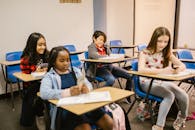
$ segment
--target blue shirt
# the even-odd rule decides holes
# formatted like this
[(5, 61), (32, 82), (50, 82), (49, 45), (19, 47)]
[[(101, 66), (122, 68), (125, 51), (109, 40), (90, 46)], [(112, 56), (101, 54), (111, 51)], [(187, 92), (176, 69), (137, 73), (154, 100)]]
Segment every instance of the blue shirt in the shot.
[(76, 84), (76, 82), (73, 76), (73, 73), (71, 72), (69, 73), (60, 75), (61, 81), (61, 89), (64, 89), (72, 87), (70, 86), (75, 86)]

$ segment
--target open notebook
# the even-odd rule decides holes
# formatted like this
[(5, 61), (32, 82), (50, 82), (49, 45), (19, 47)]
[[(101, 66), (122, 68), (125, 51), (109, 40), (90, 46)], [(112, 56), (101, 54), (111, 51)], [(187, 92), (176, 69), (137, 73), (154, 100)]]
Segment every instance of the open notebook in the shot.
[(108, 91), (104, 91), (102, 92), (91, 92), (87, 94), (82, 94), (77, 96), (73, 96), (60, 99), (57, 104), (57, 106), (69, 105), (74, 104), (92, 103), (95, 102), (112, 101), (111, 100), (110, 92)]
[(176, 77), (185, 76), (191, 74), (195, 74), (195, 69), (186, 69), (185, 71), (177, 73), (178, 74), (160, 74), (158, 75), (169, 76)]

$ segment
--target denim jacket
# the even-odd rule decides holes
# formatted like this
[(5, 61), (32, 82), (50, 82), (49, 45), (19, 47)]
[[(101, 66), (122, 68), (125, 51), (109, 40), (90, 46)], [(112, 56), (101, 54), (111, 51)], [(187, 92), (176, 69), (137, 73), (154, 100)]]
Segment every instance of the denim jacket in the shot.
[[(40, 94), (41, 98), (45, 100), (54, 99), (58, 99), (62, 98), (61, 95), (62, 90), (61, 87), (61, 80), (60, 75), (56, 73), (56, 72), (52, 67), (48, 73), (47, 71), (47, 73), (44, 77), (41, 82), (40, 90)], [(55, 121), (57, 112), (57, 108), (56, 106), (51, 104), (50, 110), (51, 122), (51, 129), (54, 130), (55, 130)], [(73, 72), (74, 70), (77, 79), (83, 76), (80, 70), (80, 69), (73, 67)], [(86, 86), (88, 87), (90, 91), (92, 90), (92, 86), (90, 82), (85, 78), (84, 83), (85, 81)]]

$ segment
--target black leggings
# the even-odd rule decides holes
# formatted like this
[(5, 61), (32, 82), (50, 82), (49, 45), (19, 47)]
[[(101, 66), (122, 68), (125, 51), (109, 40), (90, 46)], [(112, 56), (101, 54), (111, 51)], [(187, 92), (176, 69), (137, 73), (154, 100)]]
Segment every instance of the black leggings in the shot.
[(35, 118), (35, 116), (42, 116), (44, 115), (43, 111), (44, 109), (44, 105), (42, 100), (36, 95), (39, 90), (40, 86), (40, 82), (31, 82), (33, 83), (29, 86), (24, 88), (23, 90), (23, 94), (22, 109), (21, 113), (20, 124), (23, 126), (32, 126), (34, 122)]

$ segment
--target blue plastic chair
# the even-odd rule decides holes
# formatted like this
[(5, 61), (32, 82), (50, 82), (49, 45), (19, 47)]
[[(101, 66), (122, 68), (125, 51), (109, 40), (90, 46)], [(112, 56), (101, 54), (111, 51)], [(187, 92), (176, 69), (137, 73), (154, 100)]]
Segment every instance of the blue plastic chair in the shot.
[[(17, 82), (17, 78), (14, 76), (13, 75), (14, 72), (20, 72), (21, 71), (20, 66), (21, 65), (14, 65), (10, 66), (6, 66), (6, 72), (7, 80), (8, 78), (10, 82), (15, 83)], [(6, 61), (15, 61), (20, 60), (21, 54), (22, 56), (22, 51), (18, 51), (16, 52), (12, 52), (6, 53)]]
[[(114, 54), (125, 54), (125, 49), (123, 48), (111, 48), (111, 52)], [(120, 40), (111, 40), (110, 42), (110, 46), (122, 46), (122, 41)], [(123, 67), (124, 69), (128, 69), (131, 68), (131, 65), (126, 65), (127, 63), (127, 61), (124, 61), (124, 66)]]
[(139, 52), (146, 48), (148, 46), (145, 44), (140, 44), (137, 46), (138, 52)]
[[(146, 94), (148, 93), (144, 91), (141, 89), (139, 77), (140, 76), (134, 75), (133, 76), (134, 91), (135, 93), (135, 99), (127, 112), (127, 114), (128, 114), (134, 105), (136, 101), (140, 100), (141, 99), (145, 99), (145, 101), (148, 101), (150, 106), (150, 114), (153, 115), (155, 114), (153, 113), (155, 113), (153, 108), (152, 107), (152, 102), (156, 102), (160, 103), (162, 100), (162, 98), (155, 96), (151, 94)], [(137, 71), (138, 69), (138, 60), (136, 59), (132, 61), (132, 70)], [(153, 125), (154, 123), (154, 119), (152, 115), (151, 118)]]
[[(18, 85), (19, 92), (20, 90), (20, 84), (19, 82), (21, 81), (17, 80), (17, 79), (14, 75), (13, 77), (13, 73), (17, 72), (21, 72), (20, 65), (18, 64), (16, 65), (10, 65), (5, 67), (6, 75), (5, 79), (6, 81), (6, 93), (7, 95), (7, 90), (8, 84), (10, 84), (12, 97), (13, 98), (12, 84), (15, 83), (19, 84)], [(6, 61), (15, 61), (20, 60), (21, 54), (22, 56), (22, 51), (17, 51), (15, 52), (10, 52), (6, 53)], [(14, 108), (13, 99), (12, 100), (12, 104), (14, 110)]]
[[(104, 81), (104, 79), (100, 77), (96, 76), (95, 79), (90, 78), (92, 77), (87, 77), (89, 81), (95, 83), (97, 88), (98, 86), (99, 88), (99, 83)], [(84, 63), (85, 72), (87, 72), (88, 66), (89, 68), (89, 63), (87, 62)], [(86, 52), (88, 51), (84, 52), (85, 59), (88, 59), (88, 52)]]
[[(193, 57), (191, 51), (186, 49), (182, 49), (184, 50), (179, 50), (177, 51), (177, 55), (179, 59), (193, 59)], [(182, 62), (186, 65), (186, 68), (193, 69), (195, 69), (195, 63)]]
[[(112, 48), (111, 51), (113, 54), (125, 54), (125, 50), (122, 48), (118, 49), (120, 48)], [(122, 46), (122, 41), (120, 40), (111, 40), (110, 42), (110, 46)]]
[[(179, 50), (177, 51), (177, 55), (179, 59), (193, 59), (193, 57), (191, 51), (186, 49), (182, 49), (184, 50)], [(195, 88), (195, 77), (193, 78), (191, 78), (184, 81), (185, 82), (191, 84), (187, 91), (188, 92), (192, 87), (193, 85)], [(183, 62), (185, 65), (187, 69), (195, 69), (195, 63)], [(180, 82), (179, 84), (180, 86), (182, 82)]]
[[(70, 55), (71, 61), (72, 66), (82, 69), (82, 63), (79, 59), (78, 55), (76, 54), (74, 55)], [(75, 52), (76, 50), (75, 46), (71, 44), (67, 45), (64, 45), (65, 48), (69, 50), (69, 52)]]

